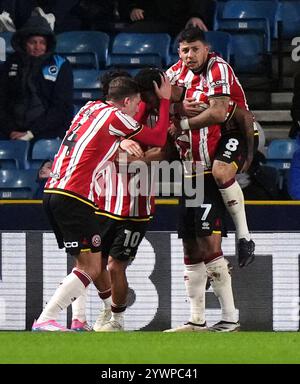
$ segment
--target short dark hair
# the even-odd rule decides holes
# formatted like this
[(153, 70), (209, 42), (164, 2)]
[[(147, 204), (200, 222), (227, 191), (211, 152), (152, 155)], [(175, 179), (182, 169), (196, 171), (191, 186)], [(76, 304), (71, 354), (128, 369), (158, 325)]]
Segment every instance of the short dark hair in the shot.
[(138, 85), (141, 93), (146, 92), (151, 92), (155, 93), (155, 90), (153, 82), (154, 80), (160, 88), (161, 84), (161, 75), (163, 75), (163, 71), (157, 68), (144, 68), (139, 71), (134, 78)]
[(192, 27), (188, 27), (181, 31), (177, 37), (178, 44), (184, 41), (185, 41), (189, 43), (197, 41), (201, 41), (202, 43), (206, 43), (206, 40), (204, 32), (199, 28), (198, 27), (194, 27), (190, 26)]
[(124, 98), (133, 96), (139, 93), (140, 91), (138, 85), (135, 80), (129, 77), (119, 76), (110, 81), (108, 89), (108, 94), (107, 99), (110, 100), (117, 100), (115, 101), (123, 100)]
[(126, 71), (122, 69), (113, 69), (104, 73), (102, 77), (101, 78), (102, 89), (103, 97), (106, 98), (107, 98), (108, 95), (109, 85), (112, 80), (118, 77), (131, 77), (131, 75)]

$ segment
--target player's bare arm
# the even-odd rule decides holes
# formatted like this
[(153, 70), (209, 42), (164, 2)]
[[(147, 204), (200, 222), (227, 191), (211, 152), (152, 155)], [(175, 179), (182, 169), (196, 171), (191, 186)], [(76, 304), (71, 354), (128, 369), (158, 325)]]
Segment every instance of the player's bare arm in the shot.
[(190, 126), (190, 129), (197, 129), (205, 127), (216, 124), (221, 124), (225, 121), (229, 105), (230, 97), (226, 96), (220, 96), (216, 97), (209, 97), (209, 107), (201, 113), (198, 114), (198, 115), (188, 119), (188, 122)]
[(240, 130), (244, 136), (246, 140), (247, 148), (247, 157), (241, 171), (246, 172), (249, 168), (253, 159), (254, 143), (254, 119), (253, 114), (249, 111), (244, 109), (237, 106), (233, 115), (230, 120), (226, 122), (226, 126), (230, 129), (232, 126), (232, 124)]
[(222, 124), (226, 119), (230, 98), (227, 96), (219, 96), (217, 97), (209, 97), (209, 106), (206, 110), (204, 103), (198, 103), (198, 106), (193, 105), (193, 108), (198, 108), (198, 113), (196, 116), (188, 118), (188, 117), (179, 121), (174, 119), (174, 123), (169, 130), (171, 135), (175, 136), (181, 132), (182, 130), (199, 129), (212, 125), (217, 124)]

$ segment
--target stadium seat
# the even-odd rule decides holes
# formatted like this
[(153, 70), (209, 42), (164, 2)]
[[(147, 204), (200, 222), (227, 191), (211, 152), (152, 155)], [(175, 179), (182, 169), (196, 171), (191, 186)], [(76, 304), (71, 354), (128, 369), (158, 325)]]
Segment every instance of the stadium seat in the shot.
[(300, 35), (300, 1), (293, 0), (295, 1), (282, 1), (280, 11), (280, 19), (282, 22), (282, 38), (287, 39), (292, 38)]
[(224, 19), (239, 19), (241, 22), (241, 19), (262, 19), (266, 20), (269, 25), (270, 29), (271, 37), (277, 38), (278, 36), (277, 24), (279, 19), (279, 4), (278, 0), (269, 1), (269, 0), (264, 1), (262, 0), (254, 2), (255, 1), (235, 0), (230, 0), (225, 3), (222, 11), (221, 18)]
[[(207, 41), (211, 46), (211, 50), (219, 54), (228, 62), (230, 62), (231, 48), (231, 36), (229, 33), (220, 31), (209, 31), (205, 33), (205, 37)], [(171, 47), (168, 66), (177, 62), (179, 58), (178, 53), (178, 40), (176, 37), (171, 45)]]
[(230, 62), (231, 48), (231, 36), (229, 33), (220, 31), (209, 31), (204, 33), (207, 41), (211, 46), (212, 50), (219, 54), (228, 62)]
[(95, 31), (71, 31), (67, 32), (64, 32), (57, 35), (57, 41), (56, 52), (67, 57), (74, 68), (91, 68), (99, 70), (100, 67), (105, 68), (107, 59), (109, 43), (109, 35), (103, 32)]
[(118, 33), (114, 39), (108, 61), (108, 66), (135, 66), (139, 67), (146, 66), (154, 66), (159, 67), (166, 66), (169, 61), (169, 52), (171, 37), (166, 33)]
[(4, 170), (0, 169), (0, 199), (28, 199), (32, 198), (37, 188), (36, 178), (37, 174), (36, 170), (18, 170), (12, 169)]
[(289, 177), (289, 173), (291, 165), (291, 161), (296, 150), (297, 146), (296, 140), (288, 139), (276, 139), (271, 141), (267, 149), (266, 165), (271, 166), (277, 169), (279, 174), (279, 187), (282, 191), (286, 187)]
[(282, 161), (287, 160), (289, 164), (297, 147), (296, 140), (290, 139), (275, 139), (270, 142), (270, 143), (267, 149), (267, 155), (266, 157), (268, 161), (273, 161), (274, 163), (278, 160), (279, 167), (285, 168), (289, 168), (289, 166), (284, 166), (284, 162)]
[(2, 63), (6, 61), (6, 43), (4, 39), (0, 37), (0, 63), (2, 66)]
[(30, 164), (30, 169), (38, 169), (43, 162), (45, 160), (50, 159), (50, 160), (54, 159), (55, 154), (57, 153), (61, 143), (61, 140), (57, 138), (58, 139), (41, 139), (37, 141), (33, 144), (31, 158), (29, 162)]
[(8, 55), (15, 51), (14, 50), (11, 45), (11, 38), (13, 34), (13, 32), (9, 32), (8, 31), (4, 32), (1, 32), (0, 35), (0, 50), (1, 48), (0, 55), (0, 60), (5, 61), (7, 57), (7, 55)]
[(25, 141), (17, 140), (0, 140), (0, 169), (28, 169), (28, 160), (29, 142)]
[(266, 27), (267, 25), (264, 20), (255, 20), (247, 19), (242, 22), (237, 19), (226, 20), (221, 20), (219, 23), (220, 30), (227, 32), (231, 34), (231, 44), (232, 64), (237, 73), (271, 73), (271, 59), (270, 48), (271, 44)]
[(102, 97), (101, 84), (100, 80), (101, 76), (105, 71), (101, 71), (90, 69), (92, 70), (83, 70), (77, 69), (79, 70), (73, 70), (74, 83), (73, 96), (74, 103), (76, 107), (80, 107), (88, 101), (93, 100), (97, 100)]

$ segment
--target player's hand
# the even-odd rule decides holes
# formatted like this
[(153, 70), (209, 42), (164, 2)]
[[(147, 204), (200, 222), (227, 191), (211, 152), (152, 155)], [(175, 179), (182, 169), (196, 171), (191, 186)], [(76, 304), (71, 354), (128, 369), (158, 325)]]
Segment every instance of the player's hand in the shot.
[(187, 98), (183, 100), (182, 105), (183, 114), (188, 117), (191, 117), (199, 115), (202, 112), (209, 107), (208, 106), (208, 105), (202, 102), (196, 101), (195, 98)]
[(180, 120), (175, 119), (168, 129), (168, 132), (173, 139), (176, 140), (177, 137), (181, 134), (182, 130), (180, 126)]
[(130, 155), (132, 155), (138, 158), (142, 158), (144, 156), (144, 152), (143, 151), (138, 143), (132, 140), (128, 139), (123, 139), (120, 144), (120, 148), (125, 151)]
[(26, 135), (26, 132), (12, 131), (10, 134), (10, 139), (13, 140), (19, 140), (24, 136)]
[(156, 94), (160, 99), (170, 99), (171, 97), (172, 87), (170, 82), (166, 74), (161, 74), (161, 84), (159, 88), (157, 84), (154, 80), (153, 82)]
[(208, 31), (208, 29), (204, 22), (200, 18), (196, 17), (191, 17), (186, 24), (186, 27), (190, 26), (197, 27), (203, 31)]
[(136, 21), (143, 20), (144, 18), (144, 11), (143, 9), (135, 8), (131, 11), (130, 16), (131, 21)]
[(247, 172), (253, 160), (253, 154), (249, 155), (248, 155), (245, 161), (241, 170), (241, 173), (243, 173)]

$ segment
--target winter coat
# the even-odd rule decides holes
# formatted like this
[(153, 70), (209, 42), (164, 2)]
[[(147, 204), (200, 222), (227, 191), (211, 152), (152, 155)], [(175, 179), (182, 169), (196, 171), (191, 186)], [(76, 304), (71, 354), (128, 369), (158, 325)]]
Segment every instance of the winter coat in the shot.
[[(54, 53), (55, 45), (55, 36), (45, 19), (41, 17), (32, 17), (23, 27), (12, 36), (12, 45), (15, 51), (7, 60), (0, 79), (0, 133), (8, 138), (11, 131), (18, 131), (22, 132), (31, 131), (35, 139), (44, 138), (63, 137), (71, 122), (73, 111), (72, 95), (73, 91), (73, 77), (70, 63), (64, 58)], [(45, 55), (38, 57), (29, 56), (25, 50), (25, 41), (32, 35), (45, 36), (47, 40), (47, 51)]]

